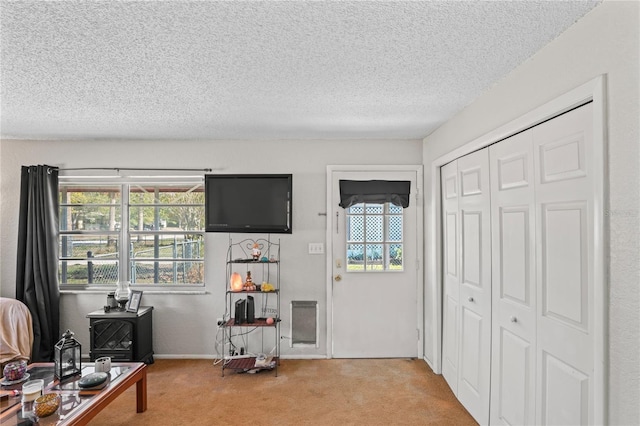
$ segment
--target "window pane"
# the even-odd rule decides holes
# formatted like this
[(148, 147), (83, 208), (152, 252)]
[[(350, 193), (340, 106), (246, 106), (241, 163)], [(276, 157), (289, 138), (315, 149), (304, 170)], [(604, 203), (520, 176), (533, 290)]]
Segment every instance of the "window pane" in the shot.
[(117, 206), (89, 207), (88, 206), (60, 206), (60, 230), (76, 230), (99, 231), (118, 231), (121, 219), (121, 208)]
[(129, 198), (131, 204), (168, 204), (172, 205), (183, 204), (204, 204), (204, 183), (197, 184), (173, 184), (151, 185), (131, 185)]
[(388, 255), (389, 261), (389, 269), (394, 270), (402, 270), (403, 268), (402, 248), (402, 244), (392, 244), (387, 246), (389, 251)]
[(114, 284), (118, 282), (118, 261), (88, 260), (61, 260), (59, 263), (59, 280), (60, 284)]
[(401, 206), (397, 206), (389, 203), (389, 213), (394, 214), (401, 214), (402, 212), (402, 208)]
[(382, 214), (384, 205), (382, 204), (366, 204), (366, 213), (369, 214)]
[(205, 200), (204, 191), (204, 185), (202, 184), (195, 186), (185, 186), (166, 188), (161, 188), (163, 189), (158, 196), (158, 202), (162, 204), (204, 204)]
[(383, 216), (365, 216), (366, 220), (366, 240), (369, 241), (381, 242), (384, 238), (383, 227)]
[(138, 258), (157, 259), (203, 259), (204, 255), (204, 238), (202, 234), (191, 235), (153, 234), (146, 234), (142, 233), (131, 236), (130, 250), (132, 259)]
[(366, 254), (366, 270), (384, 270), (383, 252), (381, 244), (368, 244), (365, 246)]
[(360, 203), (362, 204), (356, 204), (348, 208), (348, 214), (362, 214), (364, 211), (364, 204)]
[(202, 261), (139, 261), (131, 260), (131, 284), (202, 284), (204, 281), (204, 265)]
[(119, 185), (111, 186), (110, 185), (104, 186), (84, 185), (80, 186), (76, 185), (59, 185), (59, 200), (60, 204), (75, 204), (80, 205), (103, 204), (120, 204), (121, 194)]
[(364, 241), (364, 221), (363, 216), (347, 216), (348, 223), (347, 234), (347, 240), (360, 242)]
[(347, 271), (360, 271), (364, 270), (364, 245), (360, 244), (347, 244)]
[(78, 235), (66, 235), (62, 234), (60, 237), (59, 256), (65, 258), (71, 257), (76, 258), (81, 258), (112, 259), (118, 259), (119, 236), (117, 234), (109, 235), (104, 234)]
[(402, 216), (397, 215), (393, 215), (388, 217), (388, 241), (402, 241), (402, 227), (403, 223), (402, 220)]
[(105, 230), (118, 231), (121, 219), (121, 194), (119, 186), (85, 186), (61, 185), (59, 193), (60, 209), (59, 222), (60, 230)]
[(164, 206), (134, 206), (130, 207), (130, 225), (129, 229), (133, 231), (156, 230), (179, 231), (198, 230), (202, 230), (204, 226), (204, 205), (182, 206)]

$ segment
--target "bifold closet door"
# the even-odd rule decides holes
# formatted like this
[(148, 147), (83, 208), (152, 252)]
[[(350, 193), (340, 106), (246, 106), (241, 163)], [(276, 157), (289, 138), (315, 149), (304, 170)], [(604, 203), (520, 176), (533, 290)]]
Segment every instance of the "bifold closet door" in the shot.
[(443, 374), (459, 400), (479, 423), (486, 424), (489, 419), (491, 328), (491, 243), (489, 158), (488, 149), (483, 149), (460, 158), (442, 168), (441, 176), (443, 200), (444, 250), (444, 278), (443, 341)]
[(594, 380), (596, 344), (595, 337), (594, 272), (595, 242), (592, 105), (587, 104), (481, 150), (455, 160), (441, 169), (443, 245), (443, 374), (459, 400), (480, 424), (529, 425), (578, 425), (594, 423)]
[(458, 249), (459, 245), (458, 204), (459, 184), (457, 172), (457, 160), (441, 167), (442, 220), (443, 228), (442, 232), (443, 248), (443, 318), (442, 374), (453, 392), (457, 395), (458, 382), (459, 312), (459, 272)]
[(593, 179), (592, 175), (593, 149), (591, 121), (592, 106), (587, 104), (494, 145), (490, 147), (492, 226), (493, 301), (492, 318), (491, 424), (581, 425), (593, 424), (594, 388), (594, 279), (591, 266), (594, 256)]
[(460, 401), (480, 424), (486, 424), (489, 418), (490, 372), (491, 348), (491, 242), (490, 197), (489, 152), (486, 148), (458, 159), (458, 173), (460, 184), (459, 208), (460, 228), (460, 343), (458, 397)]
[(595, 351), (594, 262), (594, 201), (592, 104), (587, 104), (533, 128), (533, 145), (536, 176), (536, 195), (537, 321), (536, 424), (586, 425), (594, 423), (594, 355)]
[(536, 311), (535, 260), (535, 218), (533, 134), (528, 131), (511, 137), (490, 147), (492, 234), (492, 350), (490, 423), (497, 425), (535, 425)]

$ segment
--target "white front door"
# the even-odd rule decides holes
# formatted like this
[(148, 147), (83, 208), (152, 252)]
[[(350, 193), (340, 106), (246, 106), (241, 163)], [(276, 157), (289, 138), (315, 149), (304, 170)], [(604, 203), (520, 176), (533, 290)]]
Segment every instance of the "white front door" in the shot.
[[(419, 302), (417, 261), (418, 251), (416, 191), (417, 171), (333, 171), (331, 178), (332, 203), (328, 212), (332, 247), (332, 327), (331, 356), (339, 358), (417, 357), (418, 353), (419, 336), (418, 307)], [(389, 204), (360, 204), (345, 210), (339, 206), (340, 199), (339, 182), (341, 180), (402, 180), (411, 182), (411, 194), (409, 207), (403, 208)]]

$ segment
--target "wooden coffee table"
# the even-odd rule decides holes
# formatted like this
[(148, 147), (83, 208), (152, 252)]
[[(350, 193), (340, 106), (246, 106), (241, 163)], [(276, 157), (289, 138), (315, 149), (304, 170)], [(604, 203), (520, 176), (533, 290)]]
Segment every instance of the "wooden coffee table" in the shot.
[[(50, 416), (39, 419), (38, 425), (85, 425), (112, 401), (134, 384), (136, 385), (136, 412), (141, 413), (147, 410), (147, 366), (143, 363), (112, 363), (110, 374), (111, 378), (110, 382), (105, 388), (98, 390), (84, 390), (79, 388), (77, 383), (81, 376), (94, 372), (94, 363), (86, 363), (82, 365), (82, 374), (65, 380), (61, 382), (54, 378), (53, 363), (35, 363), (28, 366), (29, 379), (44, 379), (45, 385), (45, 393), (58, 393), (61, 397), (61, 403), (57, 412)], [(21, 403), (21, 396), (10, 396), (2, 399), (0, 403), (0, 425), (16, 425), (29, 418), (34, 419), (31, 409), (31, 403)], [(2, 387), (2, 391), (21, 390), (22, 383)]]

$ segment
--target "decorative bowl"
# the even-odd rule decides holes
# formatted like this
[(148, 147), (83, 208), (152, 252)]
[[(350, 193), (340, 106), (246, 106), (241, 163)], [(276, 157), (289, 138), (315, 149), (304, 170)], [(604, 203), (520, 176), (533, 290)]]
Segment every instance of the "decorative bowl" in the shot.
[(39, 418), (48, 416), (56, 412), (59, 406), (61, 400), (60, 395), (53, 393), (48, 393), (41, 396), (36, 399), (33, 406), (34, 412)]
[(14, 361), (9, 363), (4, 367), (3, 372), (4, 376), (7, 381), (15, 381), (21, 379), (24, 375), (27, 369), (27, 363), (24, 359), (19, 361)]

